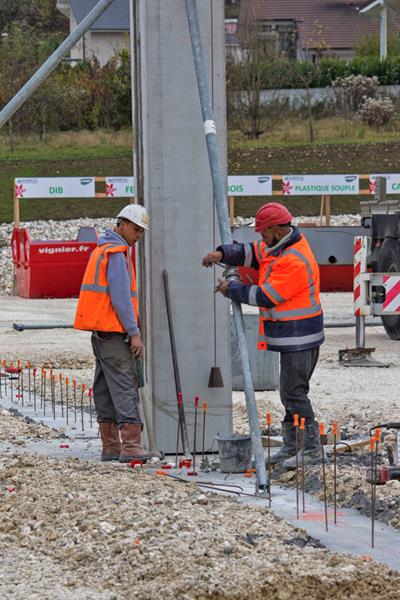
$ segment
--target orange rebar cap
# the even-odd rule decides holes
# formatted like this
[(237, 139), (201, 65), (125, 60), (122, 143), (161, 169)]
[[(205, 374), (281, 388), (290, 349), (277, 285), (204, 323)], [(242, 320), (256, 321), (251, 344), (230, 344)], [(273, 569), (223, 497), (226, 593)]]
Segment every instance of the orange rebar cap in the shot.
[(299, 426), (299, 416), (300, 415), (296, 414), (293, 416), (294, 422), (294, 426), (297, 427)]

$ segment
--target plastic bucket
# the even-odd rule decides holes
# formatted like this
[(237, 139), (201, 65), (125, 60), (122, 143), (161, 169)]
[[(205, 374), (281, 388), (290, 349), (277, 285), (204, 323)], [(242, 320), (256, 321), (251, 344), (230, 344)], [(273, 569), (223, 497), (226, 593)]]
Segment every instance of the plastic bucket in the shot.
[(252, 448), (251, 437), (247, 435), (234, 434), (230, 435), (221, 434), (217, 434), (215, 438), (217, 440), (220, 464), (220, 471), (224, 473), (242, 473), (251, 468), (252, 460)]

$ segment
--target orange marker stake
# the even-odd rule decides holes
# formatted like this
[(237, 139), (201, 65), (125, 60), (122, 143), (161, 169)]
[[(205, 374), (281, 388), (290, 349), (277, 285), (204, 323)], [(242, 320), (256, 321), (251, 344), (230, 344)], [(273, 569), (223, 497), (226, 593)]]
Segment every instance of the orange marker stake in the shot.
[(295, 414), (293, 417), (293, 424), (295, 428), (295, 447), (296, 457), (295, 455), (296, 461), (296, 509), (297, 519), (299, 519), (299, 455), (298, 457), (299, 451), (299, 431), (298, 433), (299, 425), (299, 415)]
[(326, 531), (328, 531), (328, 521), (327, 498), (326, 481), (325, 462), (324, 447), (323, 442), (325, 435), (324, 423), (320, 422), (319, 426), (321, 449), (322, 472), (323, 476), (324, 499), (325, 521)]
[(301, 456), (301, 462), (302, 484), (302, 512), (305, 513), (305, 479), (304, 458), (304, 454), (305, 446), (304, 441), (305, 422), (305, 418), (301, 418), (300, 421), (300, 427), (299, 425), (300, 433)]
[(334, 507), (334, 524), (337, 525), (337, 463), (336, 448), (338, 433), (338, 423), (335, 421), (332, 428), (334, 441), (333, 454), (333, 485)]
[(55, 398), (55, 394), (56, 378), (54, 374), (51, 377), (51, 396), (52, 406), (53, 418), (55, 421), (55, 404), (56, 406)]
[(271, 508), (272, 502), (271, 478), (272, 467), (270, 459), (271, 459), (271, 415), (268, 411), (266, 414), (267, 432), (268, 450), (267, 448), (268, 458), (268, 470), (269, 492), (269, 508)]

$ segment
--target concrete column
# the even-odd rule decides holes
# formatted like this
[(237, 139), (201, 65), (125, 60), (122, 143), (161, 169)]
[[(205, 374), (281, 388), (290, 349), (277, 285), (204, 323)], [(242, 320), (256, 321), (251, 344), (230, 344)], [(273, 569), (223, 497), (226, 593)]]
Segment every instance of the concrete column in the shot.
[[(193, 439), (193, 396), (198, 395), (208, 403), (206, 447), (210, 448), (216, 432), (230, 433), (232, 427), (230, 334), (228, 304), (221, 296), (216, 299), (216, 329), (217, 363), (221, 368), (225, 388), (213, 389), (207, 387), (210, 369), (214, 364), (214, 284), (213, 271), (201, 268), (201, 257), (218, 243), (211, 179), (185, 9), (185, 0), (138, 0), (139, 52), (141, 128), (141, 167), (137, 177), (142, 177), (143, 201), (151, 216), (151, 233), (146, 235), (142, 273), (143, 277), (141, 311), (146, 324), (147, 370), (150, 397), (153, 407), (153, 421), (158, 447), (167, 452), (175, 452), (177, 424), (176, 397), (162, 275), (164, 268), (168, 272), (176, 341), (189, 435)], [(224, 0), (202, 0), (198, 2), (199, 17), (214, 103), (214, 109), (221, 148), (221, 158), (226, 172), (225, 78), (224, 51)], [(201, 418), (198, 429), (198, 441), (201, 436)]]

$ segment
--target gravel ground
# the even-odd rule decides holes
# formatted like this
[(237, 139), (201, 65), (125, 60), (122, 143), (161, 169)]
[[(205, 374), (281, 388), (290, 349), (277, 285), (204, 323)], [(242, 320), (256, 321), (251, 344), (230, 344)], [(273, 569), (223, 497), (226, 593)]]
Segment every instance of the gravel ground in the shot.
[(97, 599), (138, 598), (142, 600), (158, 598), (201, 599), (248, 599), (274, 598), (282, 600), (308, 597), (330, 599), (344, 597), (351, 599), (371, 598), (396, 599), (400, 592), (400, 575), (381, 565), (355, 558), (328, 552), (320, 548), (301, 530), (291, 526), (266, 509), (252, 508), (227, 497), (201, 493), (194, 484), (180, 485), (168, 479), (131, 470), (119, 465), (97, 465), (71, 460), (54, 460), (31, 455), (0, 456), (0, 513), (0, 562), (2, 573), (0, 592), (2, 597), (44, 599)]
[[(121, 466), (87, 465), (74, 460), (58, 461), (30, 455), (18, 456), (0, 455), (0, 480), (4, 482), (0, 496), (0, 563), (4, 575), (0, 583), (0, 597), (85, 599), (140, 598), (162, 598), (303, 598), (363, 597), (400, 598), (400, 576), (376, 564), (336, 555), (314, 547), (303, 531), (295, 529), (265, 510), (246, 507), (228, 498), (204, 496), (193, 486), (181, 486), (164, 478), (132, 472)], [(399, 345), (387, 337), (382, 327), (367, 328), (366, 345), (376, 347), (375, 358), (392, 363), (392, 368), (348, 368), (338, 365), (338, 349), (355, 346), (354, 329), (328, 329), (318, 365), (311, 382), (310, 394), (317, 416), (328, 426), (337, 419), (344, 434), (350, 437), (367, 433), (370, 426), (382, 420), (398, 420), (398, 382), (400, 378)], [(12, 329), (13, 321), (72, 322), (76, 300), (27, 300), (9, 297), (12, 273), (6, 272), (5, 263), (10, 264), (8, 246), (0, 248), (2, 276), (0, 287), (0, 343), (2, 359), (29, 361), (35, 366), (47, 366), (89, 386), (92, 378), (93, 362), (89, 334), (70, 330), (17, 332)], [(365, 482), (365, 466), (349, 462), (342, 465), (339, 475), (339, 503), (356, 507), (368, 515), (369, 487)], [(2, 413), (0, 420), (0, 437), (11, 444), (23, 444), (25, 439), (37, 439), (58, 436), (51, 430)], [(378, 517), (399, 528), (399, 485), (393, 483), (378, 489)], [(322, 302), (327, 320), (350, 320), (352, 316), (352, 294), (322, 294)], [(29, 226), (34, 237), (74, 237), (79, 224), (92, 225), (90, 219), (83, 221), (37, 223)], [(261, 419), (268, 410), (273, 415), (273, 426), (278, 430), (283, 413), (278, 392), (260, 392), (256, 394)], [(234, 430), (247, 431), (248, 427), (243, 393), (234, 392)], [(320, 469), (312, 468), (307, 474), (307, 488), (320, 495)], [(9, 240), (10, 230), (2, 226), (0, 240)], [(96, 225), (104, 228), (108, 220), (98, 220)], [(334, 224), (346, 224), (336, 218)], [(293, 484), (288, 475), (285, 484)]]
[[(51, 220), (45, 221), (21, 222), (21, 227), (27, 227), (33, 240), (60, 239), (69, 240), (76, 239), (78, 232), (80, 226), (94, 226), (100, 232), (112, 225), (113, 221), (108, 218), (99, 218), (94, 220), (89, 218), (85, 218), (77, 220), (71, 220), (59, 221)], [(0, 271), (1, 275), (0, 286), (0, 295), (8, 295), (12, 294), (13, 272), (10, 242), (12, 233), (12, 224), (4, 223), (0, 225)], [(360, 215), (336, 215), (331, 217), (331, 225), (360, 225)], [(298, 217), (293, 221), (296, 223), (314, 223), (320, 220), (316, 217)], [(235, 225), (245, 225), (254, 223), (254, 219), (245, 219), (237, 217)]]

